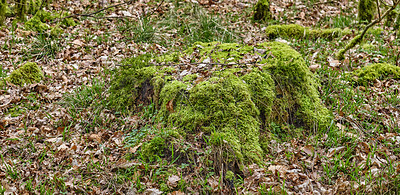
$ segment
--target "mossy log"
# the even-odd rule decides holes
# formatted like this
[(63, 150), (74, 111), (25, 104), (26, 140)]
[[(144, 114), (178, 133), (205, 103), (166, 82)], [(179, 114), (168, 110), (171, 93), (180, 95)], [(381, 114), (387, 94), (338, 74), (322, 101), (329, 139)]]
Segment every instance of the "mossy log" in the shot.
[[(214, 65), (200, 64), (193, 64), (185, 70), (172, 66), (149, 66), (149, 56), (140, 56), (133, 59), (135, 65), (122, 67), (115, 75), (111, 84), (109, 100), (117, 109), (134, 109), (147, 104), (154, 103), (159, 109), (157, 117), (168, 127), (179, 129), (186, 134), (196, 134), (200, 131), (210, 136), (210, 143), (216, 145), (224, 143), (234, 151), (234, 157), (241, 162), (261, 162), (268, 147), (268, 142), (280, 133), (295, 136), (316, 128), (326, 128), (330, 120), (330, 113), (321, 102), (317, 88), (318, 84), (310, 71), (301, 55), (286, 44), (278, 42), (266, 42), (253, 47), (234, 43), (196, 43), (183, 52), (166, 55), (157, 58), (158, 63), (175, 63), (180, 58), (191, 58), (199, 62), (210, 60), (215, 63), (222, 63), (227, 64), (241, 61), (246, 57), (252, 56), (260, 59), (258, 62), (245, 68), (232, 65), (226, 65), (208, 70)], [(280, 132), (275, 131), (277, 126), (282, 127)]]
[(266, 35), (269, 39), (274, 39), (279, 37), (286, 38), (292, 38), (301, 39), (305, 38), (312, 39), (320, 39), (318, 38), (327, 39), (331, 39), (341, 37), (352, 33), (352, 31), (347, 29), (347, 30), (342, 29), (338, 28), (330, 29), (313, 29), (301, 26), (302, 25), (294, 24), (290, 24), (288, 25), (271, 25), (267, 27), (265, 31)]

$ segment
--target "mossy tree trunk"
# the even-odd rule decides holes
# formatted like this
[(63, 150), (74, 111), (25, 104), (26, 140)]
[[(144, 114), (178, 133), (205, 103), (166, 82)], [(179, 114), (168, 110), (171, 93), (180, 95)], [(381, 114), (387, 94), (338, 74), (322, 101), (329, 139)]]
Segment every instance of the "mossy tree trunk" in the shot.
[(254, 11), (253, 20), (258, 21), (263, 21), (267, 20), (271, 18), (270, 5), (270, 1), (268, 0), (258, 0), (254, 8)]
[(5, 17), (6, 19), (6, 14), (7, 4), (6, 0), (0, 0), (0, 25), (1, 27), (4, 23)]
[(373, 19), (375, 15), (377, 7), (376, 2), (376, 0), (359, 0), (358, 9), (358, 18), (361, 24), (362, 23), (370, 23)]

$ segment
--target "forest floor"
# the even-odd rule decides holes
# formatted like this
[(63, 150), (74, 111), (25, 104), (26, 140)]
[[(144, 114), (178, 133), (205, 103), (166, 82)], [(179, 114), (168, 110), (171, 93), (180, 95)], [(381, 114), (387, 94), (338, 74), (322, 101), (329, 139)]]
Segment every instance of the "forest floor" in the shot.
[[(345, 61), (334, 60), (334, 53), (343, 48), (356, 34), (349, 35), (333, 40), (286, 39), (289, 45), (302, 54), (304, 58), (322, 84), (319, 89), (322, 101), (334, 115), (330, 129), (309, 132), (295, 138), (274, 140), (262, 164), (250, 164), (231, 180), (226, 179), (212, 167), (206, 167), (210, 148), (197, 148), (194, 143), (184, 143), (188, 147), (196, 148), (199, 154), (198, 163), (177, 161), (160, 158), (155, 162), (149, 163), (140, 158), (141, 145), (155, 134), (157, 127), (153, 120), (155, 112), (151, 107), (138, 113), (122, 114), (107, 106), (108, 87), (113, 73), (122, 60), (144, 54), (159, 55), (174, 51), (181, 51), (195, 42), (234, 42), (251, 45), (269, 41), (264, 32), (265, 27), (272, 24), (297, 24), (314, 28), (346, 28), (356, 31), (361, 29), (357, 21), (357, 4), (353, 1), (332, 1), (272, 0), (271, 5), (273, 20), (263, 23), (253, 23), (250, 18), (255, 0), (209, 0), (165, 0), (160, 1), (136, 0), (113, 7), (123, 1), (116, 0), (104, 1), (72, 0), (68, 1), (54, 1), (45, 9), (53, 13), (69, 13), (77, 24), (69, 27), (61, 26), (64, 33), (52, 35), (48, 32), (39, 33), (24, 28), (24, 22), (14, 22), (16, 17), (7, 17), (4, 27), (0, 27), (0, 79), (4, 78), (26, 62), (37, 62), (45, 76), (41, 83), (18, 86), (9, 83), (0, 90), (0, 194), (160, 194), (164, 193), (175, 194), (324, 194), (398, 194), (400, 190), (400, 81), (389, 78), (375, 81), (363, 86), (354, 84), (348, 73), (372, 63), (385, 63), (399, 65), (400, 39), (393, 28), (378, 24), (384, 30), (378, 34), (367, 34), (362, 44), (347, 52)], [(59, 25), (56, 20), (47, 22), (52, 27)]]

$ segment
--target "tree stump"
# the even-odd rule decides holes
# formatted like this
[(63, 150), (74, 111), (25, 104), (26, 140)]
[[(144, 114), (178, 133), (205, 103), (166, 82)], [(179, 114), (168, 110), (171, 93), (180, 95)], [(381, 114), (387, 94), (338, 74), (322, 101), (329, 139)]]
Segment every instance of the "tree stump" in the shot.
[[(252, 46), (242, 45), (234, 43), (221, 43), (217, 42), (205, 43), (198, 42), (184, 51), (161, 56), (154, 59), (149, 56), (141, 56), (134, 58), (132, 66), (123, 66), (115, 76), (111, 84), (110, 104), (118, 108), (128, 108), (135, 110), (146, 104), (154, 104), (158, 109), (157, 118), (168, 128), (177, 130), (187, 135), (195, 135), (199, 133), (209, 136), (209, 144), (226, 148), (230, 158), (242, 163), (261, 162), (271, 140), (278, 137), (296, 137), (304, 131), (314, 131), (318, 128), (326, 128), (330, 122), (331, 114), (321, 102), (317, 89), (318, 85), (301, 55), (286, 44), (278, 42), (267, 42)], [(150, 60), (157, 61), (157, 66), (151, 65)]]

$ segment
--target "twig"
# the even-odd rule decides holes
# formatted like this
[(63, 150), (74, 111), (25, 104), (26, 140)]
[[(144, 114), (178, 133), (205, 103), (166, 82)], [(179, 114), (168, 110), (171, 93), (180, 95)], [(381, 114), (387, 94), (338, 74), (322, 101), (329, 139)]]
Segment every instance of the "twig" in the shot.
[(337, 1), (335, 1), (331, 0), (333, 1), (320, 2), (313, 4), (316, 5), (328, 4), (333, 3), (341, 3)]

